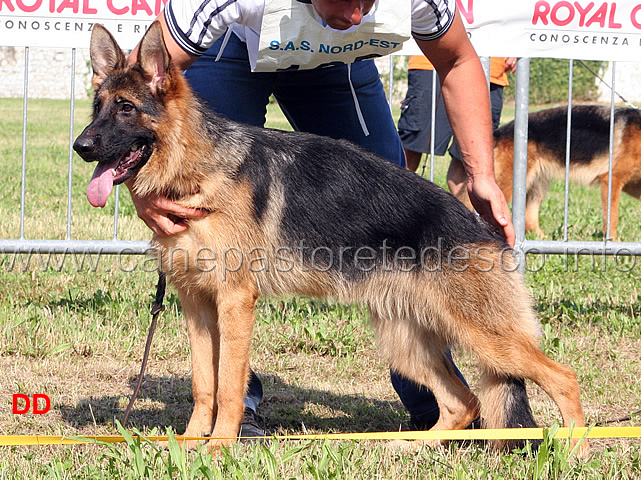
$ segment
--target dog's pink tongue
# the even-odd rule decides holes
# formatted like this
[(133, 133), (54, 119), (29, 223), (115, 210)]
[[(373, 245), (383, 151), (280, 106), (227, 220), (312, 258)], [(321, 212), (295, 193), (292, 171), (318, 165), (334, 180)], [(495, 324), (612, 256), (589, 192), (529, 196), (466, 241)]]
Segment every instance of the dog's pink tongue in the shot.
[(96, 168), (87, 188), (86, 195), (91, 205), (95, 207), (104, 207), (113, 188), (113, 169), (117, 167), (119, 161), (117, 160), (111, 164), (107, 164), (99, 163)]

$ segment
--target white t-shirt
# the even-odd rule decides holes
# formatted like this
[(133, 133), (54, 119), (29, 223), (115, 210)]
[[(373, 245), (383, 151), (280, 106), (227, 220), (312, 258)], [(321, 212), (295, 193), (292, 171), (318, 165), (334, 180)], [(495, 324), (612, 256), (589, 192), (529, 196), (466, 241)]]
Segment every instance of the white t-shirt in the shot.
[[(243, 41), (247, 42), (248, 49), (257, 49), (258, 47), (265, 4), (265, 0), (170, 0), (166, 6), (164, 11), (167, 24), (174, 39), (186, 52), (199, 57), (229, 28)], [(388, 2), (411, 1), (411, 32), (415, 39), (430, 40), (438, 38), (448, 30), (453, 20), (456, 7), (456, 0), (377, 0)], [(368, 16), (364, 16), (363, 23), (367, 22)], [(341, 35), (342, 31), (335, 31), (337, 35)], [(308, 4), (310, 1), (298, 0)], [(327, 30), (334, 30), (327, 26)], [(346, 32), (359, 27), (356, 26)]]

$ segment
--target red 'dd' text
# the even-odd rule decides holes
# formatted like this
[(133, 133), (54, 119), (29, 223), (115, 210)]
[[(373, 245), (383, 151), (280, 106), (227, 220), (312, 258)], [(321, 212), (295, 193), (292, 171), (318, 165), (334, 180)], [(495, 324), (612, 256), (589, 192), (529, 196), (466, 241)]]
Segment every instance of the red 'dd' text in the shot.
[[(51, 406), (49, 397), (45, 394), (34, 394), (31, 401), (30, 396), (23, 394), (13, 394), (13, 414), (25, 414), (30, 412), (32, 404), (33, 406), (32, 414), (44, 414), (49, 411)], [(42, 399), (42, 403), (38, 401)]]

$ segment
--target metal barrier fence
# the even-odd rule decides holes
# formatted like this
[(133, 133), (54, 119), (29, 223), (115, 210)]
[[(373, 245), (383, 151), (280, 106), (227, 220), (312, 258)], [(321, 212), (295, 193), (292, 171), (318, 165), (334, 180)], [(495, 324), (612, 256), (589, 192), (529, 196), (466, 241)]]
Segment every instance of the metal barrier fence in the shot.
[[(606, 237), (601, 241), (573, 241), (568, 239), (569, 184), (570, 180), (569, 171), (570, 157), (572, 90), (572, 75), (574, 62), (570, 60), (568, 84), (568, 113), (565, 170), (563, 240), (527, 240), (525, 233), (527, 156), (530, 73), (530, 58), (519, 58), (517, 62), (515, 95), (514, 160), (512, 216), (516, 232), (516, 241), (515, 250), (518, 256), (520, 268), (524, 269), (526, 254), (543, 255), (547, 254), (576, 256), (581, 255), (632, 256), (641, 255), (641, 242), (616, 242)], [(611, 216), (612, 176), (614, 123), (616, 62), (612, 62), (612, 70), (610, 108), (610, 129), (607, 222), (606, 232), (610, 230)], [(432, 123), (431, 137), (434, 138), (435, 111), (437, 105), (435, 88), (432, 92)], [(430, 179), (433, 180), (434, 170), (434, 142), (431, 140), (429, 156), (430, 162)], [(489, 58), (481, 58), (482, 63), (489, 81)], [(390, 62), (390, 71), (394, 63)], [(392, 99), (390, 94), (390, 105), (392, 105)]]
[(61, 240), (47, 239), (25, 239), (26, 168), (27, 164), (27, 127), (28, 123), (27, 108), (29, 96), (29, 47), (25, 47), (23, 106), (22, 157), (20, 208), (20, 236), (16, 239), (0, 239), (0, 253), (22, 253), (26, 254), (39, 253), (54, 253), (65, 254), (70, 253), (93, 254), (144, 254), (148, 252), (150, 247), (149, 241), (126, 241), (118, 239), (119, 186), (116, 186), (115, 193), (116, 202), (115, 206), (113, 236), (112, 240), (73, 239), (71, 234), (72, 216), (72, 176), (74, 152), (72, 147), (75, 138), (73, 121), (75, 105), (76, 49), (72, 49), (72, 61), (71, 70), (69, 140), (68, 173), (67, 218), (66, 238)]
[[(571, 117), (568, 115), (563, 240), (527, 240), (525, 236), (525, 217), (527, 158), (529, 75), (529, 59), (523, 58), (517, 61), (516, 82), (515, 122), (514, 181), (512, 209), (513, 219), (516, 231), (516, 250), (523, 269), (525, 254), (604, 255), (641, 255), (641, 242), (615, 242), (606, 238), (602, 241), (569, 241), (568, 236), (568, 217), (570, 142)], [(13, 239), (0, 239), (0, 253), (70, 253), (93, 254), (143, 254), (149, 251), (149, 241), (127, 241), (118, 239), (118, 187), (115, 192), (116, 203), (115, 207), (113, 236), (112, 240), (74, 239), (71, 234), (72, 212), (72, 185), (74, 128), (73, 123), (75, 105), (74, 98), (76, 50), (72, 49), (71, 89), (69, 140), (67, 214), (67, 231), (65, 239), (25, 239), (25, 215), (27, 148), (27, 105), (29, 97), (29, 48), (25, 47), (23, 110), (22, 167), (20, 207), (20, 237)], [(609, 198), (612, 188), (612, 142), (614, 122), (614, 71), (613, 67), (610, 124), (610, 153)], [(393, 63), (390, 59), (390, 107), (392, 103), (393, 81)], [(568, 104), (572, 105), (572, 67), (570, 69)], [(611, 203), (608, 199), (607, 232), (610, 224)], [(433, 180), (433, 150), (432, 146), (430, 176)], [(489, 72), (489, 59), (483, 59), (484, 68)], [(432, 118), (434, 119), (435, 97), (434, 92)], [(434, 134), (434, 120), (432, 126), (432, 137)]]
[[(529, 59), (525, 58), (517, 60), (516, 85), (514, 177), (512, 209), (513, 219), (516, 232), (516, 250), (521, 257), (520, 265), (524, 264), (522, 257), (526, 254), (602, 255), (641, 255), (641, 242), (615, 242), (604, 236), (603, 241), (569, 241), (568, 236), (569, 168), (570, 160), (570, 142), (572, 91), (572, 61), (570, 65), (570, 73), (568, 93), (568, 113), (565, 176), (564, 211), (563, 240), (526, 240), (525, 234), (526, 179), (527, 167), (528, 112), (529, 102)], [(613, 63), (611, 80), (609, 162), (607, 216), (606, 232), (610, 230), (611, 207), (614, 122), (615, 90), (615, 81), (616, 63)]]

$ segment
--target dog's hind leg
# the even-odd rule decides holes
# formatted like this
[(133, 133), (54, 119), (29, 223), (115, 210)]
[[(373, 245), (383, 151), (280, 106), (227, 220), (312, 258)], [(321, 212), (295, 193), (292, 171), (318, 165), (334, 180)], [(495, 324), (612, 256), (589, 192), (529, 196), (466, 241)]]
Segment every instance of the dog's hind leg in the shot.
[(545, 236), (539, 224), (539, 217), (540, 207), (549, 190), (551, 179), (540, 172), (533, 170), (531, 176), (527, 181), (526, 207), (525, 218), (525, 227), (527, 232), (534, 231), (539, 238), (543, 238)]
[[(518, 349), (520, 353), (515, 352), (511, 362), (504, 364), (500, 372), (485, 371), (482, 400), (483, 404), (482, 413), (485, 428), (524, 427), (536, 426), (526, 421), (530, 417), (529, 407), (523, 386), (517, 385), (521, 378), (527, 378), (538, 384), (555, 402), (561, 412), (564, 426), (585, 427), (584, 416), (580, 401), (579, 387), (575, 373), (571, 369), (551, 360), (536, 346), (523, 344), (519, 346), (518, 341), (509, 347)], [(519, 445), (498, 440), (496, 447)], [(585, 442), (580, 453), (586, 454), (589, 446)], [(577, 440), (573, 440), (571, 444), (576, 445)]]
[[(483, 264), (473, 259), (463, 274), (452, 272), (444, 273), (438, 289), (434, 289), (431, 297), (439, 301), (442, 318), (447, 320), (442, 326), (449, 330), (449, 338), (477, 356), (485, 373), (481, 393), (482, 415), (486, 426), (497, 428), (524, 426), (532, 422), (521, 379), (529, 379), (538, 384), (552, 399), (560, 410), (565, 426), (583, 427), (585, 422), (579, 394), (579, 385), (575, 374), (571, 369), (557, 363), (545, 356), (539, 346), (540, 333), (530, 298), (520, 275), (514, 268), (515, 264), (512, 256), (495, 252), (494, 269), (481, 268)], [(458, 298), (456, 302), (449, 301), (450, 297)], [(583, 452), (588, 451), (585, 443)]]
[(603, 232), (606, 237), (615, 241), (618, 222), (619, 199), (624, 183), (620, 177), (613, 172), (611, 192), (610, 227), (609, 231), (607, 231), (608, 210), (608, 173), (604, 174), (599, 177), (601, 185), (601, 194), (603, 217)]
[(421, 378), (420, 383), (425, 384), (432, 392), (436, 398), (439, 406), (439, 419), (431, 430), (451, 430), (467, 428), (480, 414), (480, 404), (477, 398), (456, 374), (450, 361), (441, 349), (431, 360), (430, 369), (425, 369), (421, 372), (415, 372), (415, 378)]
[[(530, 329), (535, 314), (520, 301), (519, 296), (526, 297), (524, 286), (513, 285), (512, 299), (503, 301), (501, 305), (495, 303), (494, 308), (502, 317), (502, 328), (493, 328), (492, 321), (482, 322), (467, 329), (465, 344), (477, 355), (485, 372), (481, 398), (482, 404), (482, 415), (486, 427), (493, 428), (528, 426), (530, 414), (526, 396), (519, 379), (528, 379), (534, 381), (549, 395), (559, 408), (565, 426), (583, 427), (585, 423), (579, 392), (579, 385), (574, 371), (550, 359), (542, 352), (538, 345), (538, 335)], [(587, 443), (583, 447), (583, 453), (587, 453)]]
[[(386, 321), (372, 313), (373, 322), (377, 330), (379, 346), (389, 362), (391, 369), (411, 380), (430, 389), (436, 398), (439, 408), (439, 420), (430, 430), (463, 429), (470, 425), (480, 414), (480, 406), (477, 398), (456, 374), (450, 360), (445, 352), (448, 346), (447, 341), (435, 331), (421, 327), (414, 321)], [(418, 441), (415, 443), (426, 443), (434, 445), (444, 443), (439, 441)]]

